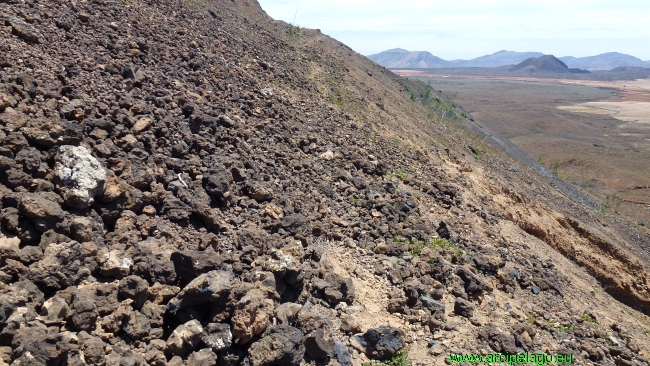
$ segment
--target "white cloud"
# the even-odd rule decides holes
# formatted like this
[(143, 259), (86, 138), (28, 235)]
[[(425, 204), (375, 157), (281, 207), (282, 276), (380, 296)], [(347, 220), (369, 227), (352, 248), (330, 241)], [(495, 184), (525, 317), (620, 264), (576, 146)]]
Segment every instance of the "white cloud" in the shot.
[(576, 0), (572, 1), (550, 0), (532, 3), (518, 0), (467, 0), (460, 2), (436, 0), (406, 0), (401, 2), (382, 0), (260, 0), (261, 5), (272, 17), (291, 22), (296, 14), (296, 23), (303, 27), (317, 28), (345, 43), (362, 54), (376, 53), (390, 48), (399, 47), (415, 50), (426, 50), (446, 59), (471, 58), (504, 49), (520, 51), (536, 51), (561, 55), (585, 56), (614, 51), (631, 54), (648, 61), (650, 56), (650, 1), (592, 1)]

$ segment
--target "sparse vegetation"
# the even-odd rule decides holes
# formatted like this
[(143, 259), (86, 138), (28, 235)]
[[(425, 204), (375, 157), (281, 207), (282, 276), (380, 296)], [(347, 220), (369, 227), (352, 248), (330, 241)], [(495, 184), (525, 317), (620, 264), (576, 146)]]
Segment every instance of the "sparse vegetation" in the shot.
[(555, 161), (550, 164), (550, 167), (549, 167), (553, 175), (554, 175), (557, 177), (559, 177), (559, 169), (561, 165), (561, 163), (557, 161)]
[(439, 248), (451, 250), (454, 254), (454, 256), (459, 257), (463, 255), (463, 251), (455, 244), (445, 239), (440, 238), (436, 238), (430, 241), (430, 246), (433, 248)]
[(614, 193), (615, 194), (606, 195), (606, 199), (609, 206), (612, 207), (617, 208), (621, 206), (622, 202), (621, 198), (616, 194)]
[(598, 211), (602, 214), (605, 214), (611, 212), (616, 211), (616, 209), (620, 207), (622, 203), (622, 199), (615, 193), (611, 194), (606, 195), (605, 202), (597, 206)]
[(372, 360), (367, 362), (362, 363), (362, 366), (406, 366), (410, 365), (410, 362), (407, 357), (408, 350), (402, 349), (396, 353), (389, 359), (382, 362)]
[(423, 241), (419, 241), (412, 244), (415, 245), (415, 248), (411, 249), (410, 252), (412, 256), (416, 257), (420, 257), (421, 253), (424, 248), (426, 248), (426, 243)]
[(484, 157), (485, 153), (485, 151), (480, 149), (481, 148), (475, 148), (475, 154), (477, 159), (480, 160)]
[(391, 358), (384, 362), (384, 365), (389, 366), (408, 366), (410, 363), (407, 357), (407, 350), (403, 349), (402, 349), (392, 356)]
[[(436, 250), (446, 250), (451, 252), (454, 257), (460, 258), (464, 253), (458, 246), (451, 242), (445, 239), (437, 238), (427, 241), (422, 241), (402, 240), (399, 236), (394, 236), (393, 239), (394, 242), (401, 245), (405, 245), (410, 247), (409, 252), (412, 256), (416, 257), (420, 257), (424, 249), (428, 248)], [(400, 227), (402, 224), (400, 222)]]
[(391, 170), (388, 174), (392, 176), (394, 176), (398, 178), (402, 181), (404, 181), (408, 176), (406, 173), (396, 170), (392, 171)]
[(287, 28), (287, 32), (289, 36), (293, 39), (300, 39), (301, 35), (301, 31), (300, 27), (291, 23), (289, 23)]
[(527, 321), (530, 325), (535, 325), (535, 323), (537, 319), (537, 317), (536, 316), (531, 314), (531, 315), (528, 316)]
[(593, 323), (594, 321), (592, 317), (588, 314), (584, 314), (580, 316), (582, 317), (581, 318), (585, 321), (589, 323)]

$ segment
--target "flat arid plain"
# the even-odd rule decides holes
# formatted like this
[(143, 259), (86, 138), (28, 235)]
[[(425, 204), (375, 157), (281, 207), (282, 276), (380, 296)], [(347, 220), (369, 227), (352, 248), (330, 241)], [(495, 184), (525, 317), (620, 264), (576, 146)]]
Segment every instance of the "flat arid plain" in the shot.
[(395, 70), (399, 75), (420, 79), (445, 92), (475, 117), (506, 137), (530, 155), (556, 172), (559, 177), (580, 187), (587, 192), (604, 202), (603, 211), (617, 211), (636, 224), (647, 224), (650, 219), (650, 170), (647, 165), (650, 154), (650, 79), (605, 81), (550, 78), (432, 74), (419, 70)]

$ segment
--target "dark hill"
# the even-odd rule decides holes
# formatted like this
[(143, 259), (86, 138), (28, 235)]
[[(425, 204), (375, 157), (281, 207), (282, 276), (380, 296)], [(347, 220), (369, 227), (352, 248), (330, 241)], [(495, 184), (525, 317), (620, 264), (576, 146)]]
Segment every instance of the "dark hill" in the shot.
[(577, 69), (571, 69), (563, 62), (554, 56), (552, 55), (547, 55), (536, 58), (530, 58), (509, 69), (510, 72), (541, 73), (586, 73), (589, 71)]

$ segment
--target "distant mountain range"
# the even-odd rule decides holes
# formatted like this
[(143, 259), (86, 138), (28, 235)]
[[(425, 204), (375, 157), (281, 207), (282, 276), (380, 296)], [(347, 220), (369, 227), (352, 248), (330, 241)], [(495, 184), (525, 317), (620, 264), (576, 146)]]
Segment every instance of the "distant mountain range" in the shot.
[(519, 52), (502, 50), (492, 54), (483, 56), (469, 60), (457, 60), (451, 61), (454, 65), (454, 67), (497, 67), (507, 65), (515, 65), (527, 59), (540, 57), (545, 55), (543, 53), (535, 52)]
[[(483, 56), (469, 60), (454, 60), (448, 61), (433, 55), (426, 51), (412, 51), (398, 48), (367, 56), (368, 58), (387, 68), (459, 68), (482, 67), (496, 67), (512, 65), (516, 65), (530, 58), (538, 58), (546, 55), (538, 52), (519, 52), (503, 50), (490, 55)], [(620, 67), (643, 67), (650, 68), (650, 61), (643, 61), (633, 56), (614, 52), (599, 55), (579, 58), (568, 56), (557, 59), (565, 64), (569, 68), (592, 70), (610, 70)]]
[(643, 61), (636, 57), (616, 52), (609, 52), (611, 53), (606, 53), (595, 56), (577, 58), (570, 56), (562, 57), (558, 58), (570, 67), (591, 70), (611, 70), (620, 67), (645, 67), (650, 68), (650, 61)]
[(409, 51), (398, 48), (385, 51), (378, 54), (368, 56), (368, 58), (385, 67), (392, 68), (444, 68), (455, 67), (455, 63), (444, 60), (425, 51)]

